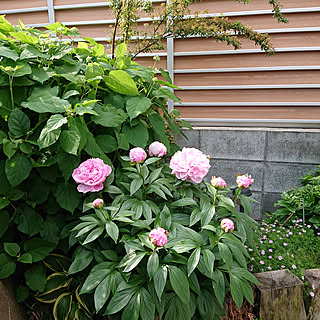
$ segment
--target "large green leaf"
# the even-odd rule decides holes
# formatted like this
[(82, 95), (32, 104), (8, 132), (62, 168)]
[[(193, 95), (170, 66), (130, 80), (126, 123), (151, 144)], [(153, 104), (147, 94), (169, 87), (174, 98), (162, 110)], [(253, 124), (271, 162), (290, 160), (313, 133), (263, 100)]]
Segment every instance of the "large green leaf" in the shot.
[(47, 282), (46, 269), (44, 265), (42, 264), (38, 264), (34, 265), (25, 272), (26, 283), (32, 290), (37, 291), (44, 292), (45, 288)]
[(108, 315), (113, 314), (118, 312), (126, 306), (131, 298), (137, 290), (137, 287), (131, 287), (121, 290), (117, 291), (113, 296), (106, 310), (105, 315)]
[(41, 230), (43, 222), (43, 219), (39, 213), (38, 213), (32, 208), (26, 205), (22, 205), (21, 207), (20, 205), (21, 213), (17, 218), (16, 221), (18, 230), (30, 236), (32, 236), (36, 234)]
[(36, 96), (32, 94), (29, 98), (27, 102), (23, 102), (20, 104), (24, 107), (34, 111), (38, 113), (61, 113), (65, 112), (68, 107), (70, 103), (66, 100), (64, 100), (56, 96), (54, 96), (47, 94), (42, 96), (38, 95)]
[(94, 294), (94, 300), (96, 312), (100, 312), (99, 311), (104, 305), (108, 299), (110, 295), (111, 291), (110, 281), (110, 277), (108, 275), (97, 287)]
[(24, 242), (24, 250), (30, 254), (31, 254), (32, 258), (32, 262), (37, 262), (44, 259), (55, 247), (55, 245), (54, 244), (42, 239), (38, 238), (33, 238)]
[(57, 155), (57, 162), (60, 170), (62, 174), (66, 181), (70, 178), (74, 169), (77, 168), (80, 162), (80, 157), (78, 156), (72, 155), (68, 153), (66, 153), (61, 150), (60, 150)]
[(37, 141), (40, 149), (46, 148), (47, 147), (55, 143), (59, 138), (61, 132), (61, 128), (58, 128), (54, 130), (48, 131), (49, 130), (47, 126), (45, 126), (42, 130), (39, 137)]
[[(0, 194), (3, 195), (7, 193), (11, 188), (11, 186), (5, 174), (0, 174)], [(4, 160), (0, 160), (0, 172), (4, 173), (5, 171), (6, 161)]]
[(241, 289), (241, 280), (237, 277), (230, 273), (230, 285), (231, 295), (236, 304), (240, 311), (242, 305), (243, 299), (243, 293)]
[(118, 109), (110, 105), (107, 105), (102, 108), (101, 106), (93, 108), (98, 114), (98, 116), (92, 116), (92, 120), (97, 124), (99, 124), (105, 127), (117, 127), (121, 125), (127, 118), (127, 114), (121, 109)]
[(114, 71), (110, 71), (109, 76), (104, 77), (104, 82), (105, 80), (106, 85), (114, 91), (121, 94), (135, 96), (139, 94), (137, 87), (134, 81), (128, 73), (122, 70), (112, 70)]
[(33, 73), (28, 76), (33, 80), (40, 82), (42, 84), (49, 79), (54, 76), (54, 72), (52, 69), (48, 68), (31, 67)]
[(90, 155), (95, 158), (99, 158), (103, 160), (105, 164), (112, 165), (112, 163), (109, 157), (106, 155), (105, 154), (97, 143), (92, 133), (90, 132), (88, 132), (87, 137), (87, 142), (84, 149)]
[(117, 141), (113, 136), (109, 135), (97, 135), (95, 139), (97, 143), (103, 152), (108, 153), (112, 152), (118, 149), (118, 146)]
[(63, 130), (61, 134), (60, 141), (60, 143), (65, 152), (72, 154), (77, 155), (78, 150), (80, 143), (80, 139), (81, 139), (79, 130), (75, 126), (71, 126), (68, 130)]
[(190, 275), (197, 266), (199, 262), (201, 249), (200, 248), (196, 248), (192, 253), (189, 258), (188, 261), (187, 266), (188, 272), (188, 276), (190, 276)]
[(0, 279), (4, 279), (7, 278), (15, 272), (16, 266), (15, 260), (11, 257), (4, 253), (1, 253), (0, 256)]
[(130, 300), (126, 307), (124, 309), (122, 313), (121, 320), (138, 320), (139, 316), (140, 306), (141, 300), (140, 295), (140, 291), (136, 292)]
[(108, 221), (105, 226), (107, 234), (112, 238), (115, 243), (117, 243), (118, 238), (119, 234), (119, 229), (117, 225), (113, 222), (112, 221)]
[(16, 153), (11, 159), (6, 159), (5, 171), (7, 178), (11, 185), (13, 187), (17, 186), (27, 178), (31, 172), (32, 166), (30, 159), (28, 158), (24, 155)]
[(75, 253), (73, 261), (68, 271), (68, 274), (73, 274), (81, 271), (85, 269), (91, 262), (93, 258), (93, 256), (92, 252), (82, 247), (79, 247), (77, 251)]
[(176, 296), (175, 296), (170, 299), (169, 303), (169, 307), (166, 313), (164, 320), (187, 320), (191, 319), (191, 316), (190, 305), (188, 304), (181, 303), (181, 300)]
[(150, 99), (146, 97), (142, 96), (137, 96), (139, 97), (131, 97), (127, 100), (126, 105), (126, 109), (129, 116), (131, 120), (137, 117), (138, 115), (143, 113), (147, 111), (150, 107), (152, 103)]
[(9, 226), (10, 220), (10, 216), (7, 211), (2, 210), (0, 214), (0, 239), (4, 235), (7, 230)]
[(167, 147), (168, 151), (170, 151), (170, 143), (168, 138), (165, 132), (166, 132), (166, 126), (163, 119), (160, 115), (156, 114), (154, 114), (148, 117), (148, 118), (152, 126), (153, 131), (156, 139), (157, 139), (161, 142)]
[(69, 211), (69, 212), (73, 213), (74, 211), (78, 206), (81, 200), (81, 193), (78, 192), (76, 188), (74, 183), (61, 183), (60, 182), (54, 191), (54, 194), (56, 198), (56, 200), (62, 208)]
[[(10, 48), (4, 46), (3, 44), (0, 48), (0, 56), (5, 57), (11, 59), (15, 61), (18, 60), (19, 56), (17, 52), (15, 50), (9, 49)], [(1, 29), (1, 24), (0, 27)]]
[(187, 277), (183, 271), (176, 267), (170, 265), (169, 268), (169, 275), (170, 283), (172, 287), (175, 292), (179, 297), (184, 304), (189, 304), (190, 300), (190, 295), (189, 282)]
[(148, 291), (143, 287), (140, 290), (140, 298), (141, 300), (140, 305), (141, 303), (140, 310), (140, 315), (142, 319), (143, 320), (145, 320), (154, 319), (155, 315), (155, 305), (153, 301), (152, 297)]
[(30, 129), (30, 120), (26, 114), (24, 112), (17, 108), (15, 108), (11, 113), (8, 119), (8, 126), (10, 131), (10, 135), (11, 135), (16, 138), (18, 138), (26, 134)]
[(145, 148), (148, 142), (149, 138), (149, 135), (148, 130), (141, 122), (137, 125), (132, 127), (128, 124), (124, 126), (122, 131), (127, 137), (129, 142), (134, 146)]
[(147, 264), (147, 271), (150, 278), (152, 278), (159, 268), (159, 258), (157, 252), (154, 251), (149, 257)]
[[(54, 306), (53, 313), (55, 319), (65, 319), (65, 320), (69, 319), (68, 317), (71, 311), (72, 305), (72, 294), (68, 292), (60, 295), (57, 299)], [(79, 319), (79, 317), (78, 317), (74, 319)]]

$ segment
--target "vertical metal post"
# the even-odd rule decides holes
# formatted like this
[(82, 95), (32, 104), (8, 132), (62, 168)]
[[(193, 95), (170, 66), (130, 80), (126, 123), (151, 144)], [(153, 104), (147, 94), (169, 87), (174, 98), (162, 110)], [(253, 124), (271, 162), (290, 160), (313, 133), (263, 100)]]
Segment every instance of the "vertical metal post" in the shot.
[[(173, 83), (174, 83), (174, 39), (172, 38), (167, 38), (167, 70), (171, 78)], [(174, 102), (172, 99), (168, 99), (168, 111), (172, 110), (174, 107)], [(170, 0), (167, 0), (167, 5), (171, 4)], [(170, 18), (169, 16), (167, 23), (168, 24), (170, 24)], [(174, 94), (174, 90), (173, 88), (168, 88), (173, 92)]]
[(54, 7), (53, 0), (47, 0), (48, 13), (49, 23), (50, 24), (56, 23), (55, 22), (55, 12)]

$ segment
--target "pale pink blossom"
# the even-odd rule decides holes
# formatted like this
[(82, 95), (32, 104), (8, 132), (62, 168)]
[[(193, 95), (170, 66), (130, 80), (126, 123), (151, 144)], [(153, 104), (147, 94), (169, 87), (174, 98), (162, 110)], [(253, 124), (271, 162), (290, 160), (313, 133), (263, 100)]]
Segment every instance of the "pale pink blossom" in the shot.
[(213, 176), (211, 180), (211, 185), (215, 188), (219, 190), (223, 190), (227, 185), (224, 179), (220, 177), (217, 177)]
[(158, 247), (162, 247), (167, 243), (167, 239), (168, 231), (160, 227), (157, 227), (157, 228), (150, 231), (149, 236), (150, 241)]
[(140, 147), (136, 147), (136, 148), (131, 149), (129, 153), (130, 162), (134, 162), (139, 164), (140, 163), (144, 161), (146, 159), (147, 155), (144, 149)]
[(103, 189), (103, 183), (108, 175), (113, 171), (109, 165), (104, 164), (103, 160), (97, 158), (93, 158), (85, 161), (79, 165), (79, 167), (74, 170), (72, 174), (73, 179), (79, 184), (77, 190), (82, 193), (91, 192), (95, 192), (99, 191)]
[(199, 150), (195, 148), (183, 148), (182, 150), (175, 153), (171, 159), (170, 163), (170, 167), (172, 170), (172, 174), (175, 174), (178, 179), (183, 180), (188, 180), (195, 183), (200, 183), (207, 174), (210, 168), (210, 162), (206, 155)]
[(227, 218), (226, 218), (221, 221), (221, 227), (226, 233), (228, 232), (232, 232), (234, 229), (234, 222), (231, 220)]
[(103, 208), (104, 204), (104, 203), (103, 199), (99, 198), (98, 198), (94, 200), (93, 203), (94, 208), (99, 209)]
[(251, 175), (249, 176), (245, 175), (241, 175), (237, 177), (236, 182), (237, 186), (240, 188), (249, 188), (252, 184), (254, 181), (254, 180), (251, 176)]
[(156, 142), (151, 143), (148, 149), (149, 156), (153, 157), (153, 156), (157, 157), (161, 157), (165, 155), (167, 153), (167, 149), (166, 146), (158, 141), (154, 141)]

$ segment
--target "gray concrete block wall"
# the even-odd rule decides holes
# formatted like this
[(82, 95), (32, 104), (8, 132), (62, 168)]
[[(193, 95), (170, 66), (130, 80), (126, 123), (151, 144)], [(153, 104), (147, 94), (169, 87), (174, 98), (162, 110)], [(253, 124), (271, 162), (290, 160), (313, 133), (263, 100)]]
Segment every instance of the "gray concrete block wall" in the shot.
[(254, 197), (260, 203), (253, 206), (253, 217), (260, 221), (265, 215), (265, 211), (275, 211), (274, 203), (279, 199), (282, 192), (300, 185), (299, 178), (320, 165), (320, 129), (256, 128), (202, 127), (198, 127), (193, 130), (184, 130), (188, 140), (181, 136), (177, 138), (177, 143), (182, 147), (194, 147), (211, 156), (211, 168), (206, 180), (210, 180), (212, 175), (224, 177), (228, 185), (235, 185), (236, 174), (250, 173), (255, 180), (251, 188)]

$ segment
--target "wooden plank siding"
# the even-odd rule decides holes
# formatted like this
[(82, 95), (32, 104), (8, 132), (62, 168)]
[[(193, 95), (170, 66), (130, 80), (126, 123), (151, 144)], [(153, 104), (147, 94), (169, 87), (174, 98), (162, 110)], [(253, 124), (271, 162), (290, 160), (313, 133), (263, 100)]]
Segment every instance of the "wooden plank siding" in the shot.
[[(230, 20), (242, 22), (261, 32), (268, 32), (276, 52), (272, 57), (267, 57), (251, 41), (243, 40), (241, 49), (236, 51), (223, 43), (217, 43), (214, 39), (192, 38), (171, 40), (172, 54), (170, 50), (161, 52), (161, 60), (157, 66), (169, 70), (173, 76), (175, 84), (184, 89), (174, 91), (182, 100), (182, 104), (174, 103), (174, 107), (181, 111), (182, 118), (193, 119), (203, 119), (214, 125), (216, 120), (226, 119), (228, 123), (238, 125), (241, 119), (263, 119), (280, 121), (301, 120), (301, 126), (306, 126), (316, 120), (320, 126), (320, 0), (282, 0), (283, 10), (289, 20), (289, 24), (279, 24), (273, 16), (268, 0), (252, 0), (248, 5), (230, 0), (204, 0), (192, 5), (192, 11), (209, 9), (209, 13), (224, 13)], [(16, 24), (20, 18), (24, 24), (40, 27), (49, 24), (49, 3), (52, 2), (54, 20), (79, 28), (81, 36), (94, 38), (101, 43), (106, 44), (106, 35), (110, 36), (114, 20), (106, 1), (98, 0), (1, 0), (0, 5), (0, 14), (6, 14), (9, 21)], [(152, 54), (142, 54), (135, 60), (144, 65), (154, 65)], [(160, 5), (158, 0), (154, 5)]]

